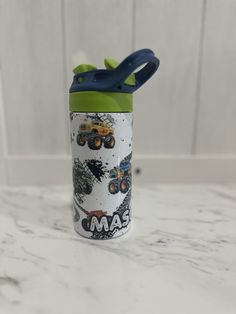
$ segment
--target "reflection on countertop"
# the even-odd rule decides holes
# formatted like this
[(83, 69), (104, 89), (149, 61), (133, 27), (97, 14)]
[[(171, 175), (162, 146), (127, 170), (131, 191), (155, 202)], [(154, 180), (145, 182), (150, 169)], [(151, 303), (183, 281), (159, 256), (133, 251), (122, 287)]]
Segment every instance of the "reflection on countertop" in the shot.
[(132, 227), (129, 233), (117, 239), (102, 241), (87, 240), (77, 235), (73, 230), (71, 209), (72, 203), (71, 187), (8, 187), (0, 189), (0, 313), (34, 314), (38, 313), (47, 314), (73, 313), (94, 314), (136, 314), (151, 313), (170, 314), (174, 313), (189, 314), (219, 314), (236, 313), (236, 185), (146, 185), (133, 188), (132, 211)]

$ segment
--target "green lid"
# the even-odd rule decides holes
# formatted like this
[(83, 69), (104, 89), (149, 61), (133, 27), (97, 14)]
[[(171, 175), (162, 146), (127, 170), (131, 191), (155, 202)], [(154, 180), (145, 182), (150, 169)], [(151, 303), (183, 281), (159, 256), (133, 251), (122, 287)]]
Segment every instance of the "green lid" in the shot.
[(69, 102), (71, 111), (82, 112), (132, 112), (132, 93), (138, 89), (155, 73), (159, 66), (160, 61), (155, 56), (152, 50), (148, 49), (141, 49), (127, 56), (120, 64), (115, 60), (107, 57), (104, 61), (106, 69), (98, 69), (94, 66), (89, 64), (81, 64), (74, 69), (74, 76), (72, 84), (70, 88), (70, 98)]
[(99, 91), (82, 91), (80, 92), (76, 92), (70, 93), (69, 100), (69, 105), (70, 111), (75, 112), (132, 112), (132, 94), (126, 93), (103, 92)]
[[(79, 91), (77, 92), (70, 93), (69, 100), (69, 105), (70, 111), (75, 112), (132, 112), (132, 94), (126, 93), (107, 92), (95, 91)], [(81, 64), (73, 69), (74, 74), (78, 74), (96, 69), (95, 65), (85, 64)], [(104, 63), (107, 70), (112, 70), (116, 68), (119, 64), (116, 60), (109, 58), (105, 58)], [(125, 84), (135, 86), (135, 77), (133, 73), (125, 80)], [(80, 82), (82, 82), (84, 78), (80, 78)]]

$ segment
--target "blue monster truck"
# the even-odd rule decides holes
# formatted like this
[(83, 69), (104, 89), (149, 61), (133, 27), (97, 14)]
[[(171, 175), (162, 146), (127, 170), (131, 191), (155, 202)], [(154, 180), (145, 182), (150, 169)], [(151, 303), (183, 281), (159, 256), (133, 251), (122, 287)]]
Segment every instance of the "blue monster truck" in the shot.
[(111, 194), (116, 194), (120, 191), (122, 193), (127, 193), (131, 185), (131, 165), (130, 160), (123, 160), (118, 167), (113, 167), (115, 168), (111, 169), (109, 175), (112, 180), (110, 181), (108, 185), (108, 189)]

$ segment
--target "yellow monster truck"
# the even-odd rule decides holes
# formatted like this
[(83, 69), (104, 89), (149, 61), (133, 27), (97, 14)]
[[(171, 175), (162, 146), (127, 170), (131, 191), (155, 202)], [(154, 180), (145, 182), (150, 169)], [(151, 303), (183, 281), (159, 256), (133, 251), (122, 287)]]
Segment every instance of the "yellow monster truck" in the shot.
[(77, 137), (77, 144), (81, 146), (84, 146), (86, 142), (88, 143), (88, 147), (93, 150), (99, 150), (101, 147), (103, 142), (105, 148), (113, 148), (115, 144), (114, 131), (114, 129), (108, 126), (105, 122), (98, 121), (94, 121), (92, 122), (85, 122), (80, 125), (79, 130)]

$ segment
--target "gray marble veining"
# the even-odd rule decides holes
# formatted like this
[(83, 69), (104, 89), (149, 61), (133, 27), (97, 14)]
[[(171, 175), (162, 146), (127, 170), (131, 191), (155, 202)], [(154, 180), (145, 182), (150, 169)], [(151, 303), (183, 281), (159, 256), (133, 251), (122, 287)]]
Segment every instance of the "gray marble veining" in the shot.
[(123, 237), (105, 241), (92, 241), (80, 237), (73, 231), (71, 210), (72, 196), (71, 187), (39, 187), (1, 188), (0, 195), (0, 314), (68, 313), (99, 314), (153, 313), (170, 314), (174, 313), (189, 314), (209, 313), (236, 314), (236, 185), (208, 185), (147, 185), (134, 188), (132, 204), (133, 216), (131, 231)]

